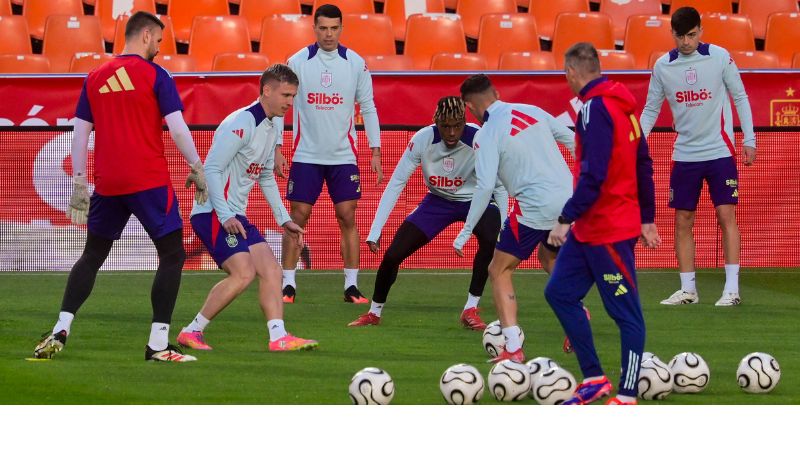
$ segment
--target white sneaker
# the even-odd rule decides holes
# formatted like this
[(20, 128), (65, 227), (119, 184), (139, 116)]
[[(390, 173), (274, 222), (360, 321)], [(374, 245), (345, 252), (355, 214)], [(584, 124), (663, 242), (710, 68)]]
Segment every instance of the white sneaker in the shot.
[(721, 297), (715, 304), (715, 306), (720, 306), (725, 307), (736, 306), (742, 303), (738, 293), (726, 292)]
[(694, 304), (699, 302), (699, 296), (697, 292), (688, 292), (681, 290), (679, 290), (674, 293), (667, 299), (661, 301), (660, 304), (667, 305), (673, 305)]

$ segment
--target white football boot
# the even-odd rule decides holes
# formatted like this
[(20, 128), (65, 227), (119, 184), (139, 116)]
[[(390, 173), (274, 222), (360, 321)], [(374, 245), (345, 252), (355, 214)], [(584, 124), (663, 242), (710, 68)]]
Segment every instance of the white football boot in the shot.
[(667, 305), (674, 305), (695, 304), (699, 302), (699, 296), (697, 292), (690, 292), (679, 290), (674, 293), (668, 298), (660, 302), (660, 304)]

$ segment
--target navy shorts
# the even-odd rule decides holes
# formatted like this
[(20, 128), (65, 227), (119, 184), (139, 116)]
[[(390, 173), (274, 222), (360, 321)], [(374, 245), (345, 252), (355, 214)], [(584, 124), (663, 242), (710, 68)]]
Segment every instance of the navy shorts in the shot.
[(183, 227), (176, 195), (171, 185), (167, 185), (130, 194), (111, 196), (101, 195), (95, 192), (91, 197), (87, 224), (89, 233), (111, 240), (118, 240), (132, 214), (138, 219), (152, 240), (156, 240)]
[[(419, 204), (417, 208), (405, 219), (419, 228), (426, 236), (428, 240), (432, 240), (447, 227), (456, 222), (465, 222), (471, 203), (448, 200), (433, 194), (428, 193)], [(499, 209), (494, 204), (487, 205), (487, 212), (490, 208)]]
[(686, 162), (674, 161), (670, 177), (670, 196), (669, 207), (676, 209), (694, 211), (699, 201), (704, 179), (708, 185), (711, 200), (715, 207), (722, 205), (738, 203), (738, 173), (734, 157), (726, 157), (715, 160), (694, 162)]
[(354, 164), (328, 165), (295, 162), (291, 164), (287, 190), (287, 199), (291, 201), (303, 202), (314, 206), (322, 190), (323, 181), (327, 186), (329, 195), (333, 203), (337, 204), (345, 201), (361, 199), (360, 179), (358, 166)]
[(549, 236), (550, 230), (539, 230), (531, 228), (517, 222), (512, 223), (511, 217), (507, 218), (499, 237), (496, 249), (512, 255), (524, 262), (530, 257), (537, 245), (541, 244), (554, 251), (559, 250), (546, 243)]
[(249, 222), (245, 216), (236, 215), (247, 233), (247, 240), (240, 234), (229, 234), (222, 226), (215, 212), (192, 215), (190, 222), (195, 233), (209, 251), (213, 259), (220, 268), (225, 261), (234, 254), (241, 252), (249, 252), (249, 247), (259, 243), (266, 242), (258, 229)]

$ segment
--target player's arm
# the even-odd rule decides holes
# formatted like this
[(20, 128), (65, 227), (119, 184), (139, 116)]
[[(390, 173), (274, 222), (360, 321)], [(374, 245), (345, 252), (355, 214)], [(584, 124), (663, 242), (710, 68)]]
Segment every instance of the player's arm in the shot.
[(637, 176), (637, 189), (642, 225), (642, 241), (645, 246), (651, 248), (657, 247), (661, 242), (655, 223), (655, 190), (653, 178), (653, 161), (649, 154), (649, 147), (646, 139), (641, 137), (637, 151), (637, 162), (636, 166)]
[(359, 103), (364, 125), (372, 155), (371, 158), (371, 170), (377, 174), (377, 184), (381, 183), (383, 179), (383, 173), (381, 164), (380, 139), (380, 128), (378, 116), (373, 97), (373, 88), (371, 75), (362, 59), (360, 62), (364, 67), (359, 69), (356, 90), (356, 101)]
[(501, 225), (504, 224), (508, 214), (509, 196), (507, 191), (498, 178), (495, 186), (492, 196), (498, 207), (500, 214), (500, 221)]
[(281, 178), (286, 178), (288, 175), (288, 162), (282, 151), (283, 134), (284, 126), (284, 117), (279, 117), (277, 116), (273, 118), (273, 125), (277, 131), (278, 137), (275, 147), (274, 156), (275, 174)]
[(732, 58), (728, 57), (728, 61), (723, 69), (723, 81), (734, 102), (738, 114), (741, 127), (743, 134), (743, 142), (744, 164), (748, 166), (754, 164), (756, 157), (756, 140), (754, 132), (752, 114), (748, 97), (741, 79), (739, 71), (735, 63)]
[(461, 231), (454, 241), (453, 246), (458, 256), (463, 256), (462, 249), (472, 234), (475, 226), (488, 205), (497, 181), (497, 173), (499, 165), (499, 154), (496, 139), (492, 133), (486, 133), (485, 127), (475, 136), (475, 167), (477, 182), (465, 223)]
[(547, 118), (547, 123), (554, 138), (557, 142), (567, 147), (573, 157), (575, 157), (575, 138), (574, 133), (571, 129), (547, 112), (543, 111)]
[(93, 118), (86, 90), (86, 82), (85, 80), (76, 109), (71, 148), (71, 152), (73, 171), (73, 189), (66, 215), (74, 224), (83, 224), (87, 222), (90, 199), (88, 189), (87, 171), (88, 143), (93, 126)]
[[(213, 138), (212, 145), (206, 158), (205, 166), (205, 174), (208, 186), (209, 200), (223, 226), (229, 219), (235, 219), (235, 214), (230, 208), (225, 198), (224, 193), (225, 180), (223, 178), (224, 171), (242, 148), (250, 141), (255, 130), (252, 123), (245, 124), (238, 118), (231, 122), (223, 122), (216, 130)], [(231, 130), (240, 128), (244, 130), (241, 138)]]
[(651, 75), (646, 103), (641, 115), (640, 122), (644, 136), (647, 137), (651, 131), (659, 115), (665, 97), (664, 88), (659, 75), (659, 67), (657, 63)]
[[(269, 153), (264, 169), (259, 177), (259, 185), (265, 198), (269, 204), (276, 222), (283, 228), (285, 233), (294, 241), (297, 246), (301, 248), (303, 244), (302, 234), (305, 232), (303, 228), (293, 222), (282, 201), (276, 180), (273, 173), (275, 166), (275, 145), (273, 141), (266, 145), (272, 146), (273, 151)], [(282, 128), (277, 134), (282, 137)]]

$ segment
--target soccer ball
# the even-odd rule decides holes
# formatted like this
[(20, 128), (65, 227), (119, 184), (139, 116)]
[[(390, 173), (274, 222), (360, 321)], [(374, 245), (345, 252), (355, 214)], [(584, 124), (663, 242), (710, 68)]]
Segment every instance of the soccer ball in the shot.
[(654, 353), (645, 351), (645, 352), (642, 353), (641, 360), (642, 362), (646, 361), (650, 359), (660, 359)]
[(663, 399), (672, 392), (673, 386), (673, 375), (669, 366), (654, 356), (642, 362), (639, 374), (638, 387), (638, 396), (643, 399), (650, 400), (659, 400)]
[(707, 364), (699, 354), (690, 352), (685, 352), (674, 356), (668, 365), (673, 375), (673, 391), (677, 393), (698, 393), (705, 389), (710, 380), (710, 370)]
[(774, 389), (780, 379), (781, 374), (779, 364), (771, 355), (760, 352), (756, 352), (746, 355), (740, 362), (737, 372), (738, 385), (747, 392), (752, 393), (767, 393)]
[(557, 366), (554, 366), (536, 375), (532, 381), (531, 386), (531, 395), (539, 404), (546, 405), (558, 405), (571, 398), (577, 386), (576, 381), (572, 374), (565, 369)]
[(475, 367), (465, 364), (458, 364), (450, 367), (445, 371), (440, 379), (440, 389), (444, 397), (448, 404), (457, 405), (466, 405), (477, 403), (482, 396), (484, 391), (484, 381), (480, 373)]
[(528, 366), (532, 380), (536, 376), (540, 373), (557, 366), (557, 363), (553, 360), (547, 357), (537, 357), (530, 360), (525, 364)]
[(349, 396), (353, 403), (357, 405), (386, 405), (390, 403), (394, 395), (394, 383), (389, 373), (379, 368), (367, 367), (356, 373), (351, 380), (349, 387)]
[[(483, 345), (488, 354), (492, 357), (498, 356), (502, 351), (505, 345), (505, 339), (502, 334), (502, 330), (499, 319), (487, 324), (487, 328), (483, 332)], [(520, 328), (520, 344), (524, 345), (524, 332)]]
[(508, 402), (521, 400), (525, 397), (530, 389), (530, 375), (528, 367), (523, 364), (509, 360), (503, 360), (493, 366), (488, 376), (489, 389), (497, 400)]

